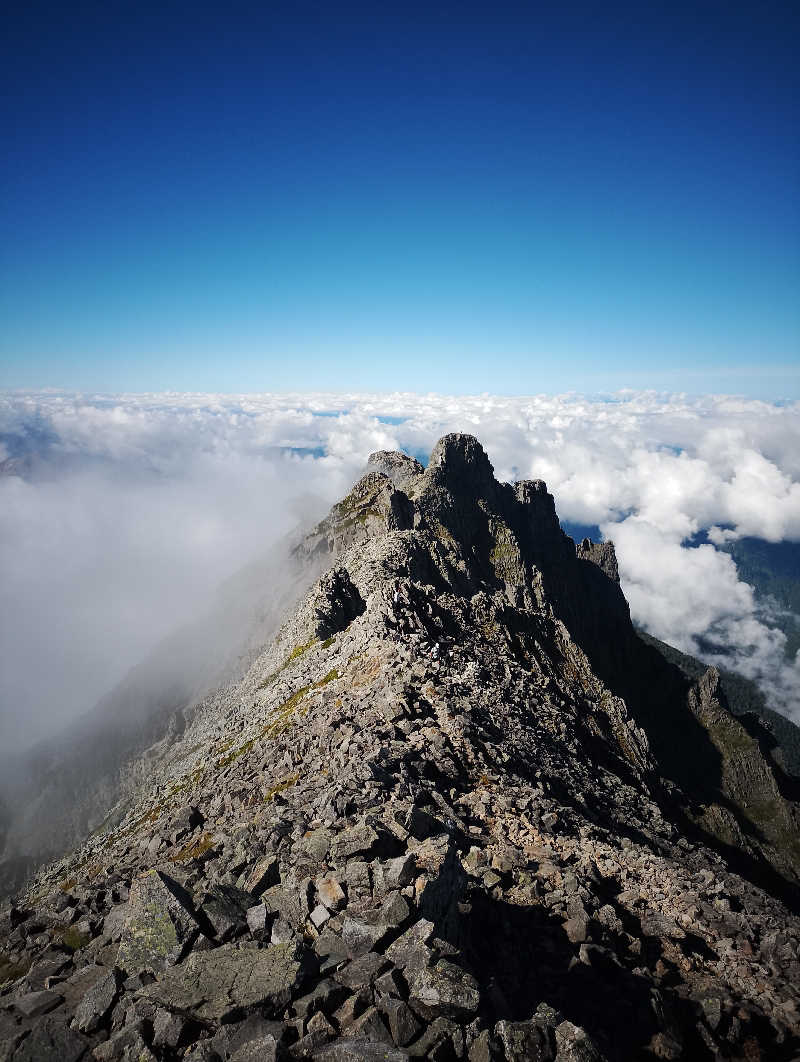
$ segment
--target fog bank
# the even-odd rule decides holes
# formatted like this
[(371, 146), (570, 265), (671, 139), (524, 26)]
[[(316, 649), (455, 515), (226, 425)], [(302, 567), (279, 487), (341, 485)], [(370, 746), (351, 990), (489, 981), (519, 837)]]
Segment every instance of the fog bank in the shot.
[[(348, 490), (372, 450), (400, 448), (424, 458), (437, 438), (446, 431), (469, 431), (481, 438), (500, 478), (543, 477), (554, 494), (561, 519), (599, 526), (617, 545), (623, 584), (634, 618), (653, 634), (689, 652), (719, 661), (758, 680), (776, 708), (796, 712), (800, 675), (797, 662), (784, 659), (785, 637), (718, 544), (737, 536), (800, 541), (800, 407), (739, 399), (626, 392), (594, 399), (579, 396), (293, 395), (142, 395), (6, 394), (0, 397), (0, 741), (5, 748), (29, 745), (88, 709), (172, 630), (204, 611), (219, 583), (262, 554), (295, 524), (307, 522)], [(693, 549), (692, 537), (706, 531), (709, 542)]]

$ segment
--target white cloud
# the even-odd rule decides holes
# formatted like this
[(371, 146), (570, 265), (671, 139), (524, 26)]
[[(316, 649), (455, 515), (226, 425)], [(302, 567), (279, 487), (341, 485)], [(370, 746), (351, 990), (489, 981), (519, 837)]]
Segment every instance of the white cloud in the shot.
[(52, 393), (0, 395), (0, 458), (38, 454), (28, 479), (0, 477), (0, 581), (3, 595), (0, 693), (6, 720), (30, 720), (29, 733), (85, 709), (172, 627), (203, 605), (214, 587), (307, 513), (310, 496), (325, 506), (346, 492), (371, 450), (401, 448), (424, 455), (443, 432), (470, 430), (482, 440), (501, 478), (543, 477), (554, 494), (561, 519), (598, 525), (617, 542), (623, 584), (635, 618), (654, 634), (695, 653), (699, 638), (726, 648), (725, 662), (756, 678), (788, 712), (797, 700), (798, 671), (783, 660), (783, 639), (727, 555), (709, 546), (688, 549), (685, 540), (704, 528), (716, 544), (742, 535), (800, 541), (800, 404), (779, 405), (722, 396), (702, 397), (626, 392), (594, 400), (579, 395), (522, 397), (383, 394), (192, 395), (182, 394), (99, 396)]

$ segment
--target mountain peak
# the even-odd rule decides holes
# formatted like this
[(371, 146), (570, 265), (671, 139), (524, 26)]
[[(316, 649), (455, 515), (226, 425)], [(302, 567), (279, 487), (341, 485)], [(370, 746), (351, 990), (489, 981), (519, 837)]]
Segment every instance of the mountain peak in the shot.
[(751, 734), (728, 711), (715, 672), (690, 683), (633, 631), (610, 544), (574, 543), (560, 529), (552, 497), (541, 480), (499, 484), (483, 447), (470, 435), (445, 435), (426, 469), (402, 453), (372, 454), (365, 474), (295, 550), (295, 559), (316, 578), (244, 676), (185, 710), (186, 725), (127, 769), (143, 780), (80, 850), (43, 870), (0, 920), (7, 937), (8, 1057), (17, 1062), (53, 1054), (178, 1059), (365, 1059), (489, 1062), (626, 1062), (634, 1058), (792, 1058), (799, 1048), (796, 810)]
[(493, 466), (479, 441), (472, 435), (461, 433), (451, 433), (440, 438), (433, 448), (428, 465), (429, 473), (438, 480), (475, 492), (483, 485), (495, 483)]

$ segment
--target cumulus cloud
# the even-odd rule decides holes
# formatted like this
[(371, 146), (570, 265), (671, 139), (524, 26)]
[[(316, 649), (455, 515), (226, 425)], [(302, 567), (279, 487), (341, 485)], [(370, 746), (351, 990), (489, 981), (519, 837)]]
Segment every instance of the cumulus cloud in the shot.
[[(0, 684), (4, 737), (12, 731), (31, 739), (87, 708), (171, 629), (206, 605), (216, 584), (260, 553), (295, 523), (305, 522), (346, 491), (372, 450), (400, 448), (423, 457), (442, 433), (457, 430), (478, 434), (502, 479), (545, 478), (563, 520), (597, 525), (616, 541), (623, 584), (636, 620), (658, 637), (759, 680), (775, 705), (791, 713), (800, 685), (798, 666), (785, 660), (783, 635), (719, 545), (741, 536), (800, 541), (800, 404), (780, 405), (723, 396), (703, 397), (624, 392), (595, 399), (577, 395), (515, 397), (396, 394), (144, 395), (5, 394), (0, 402), (0, 528), (0, 582), (2, 589)], [(708, 543), (692, 548), (691, 537), (706, 530)]]

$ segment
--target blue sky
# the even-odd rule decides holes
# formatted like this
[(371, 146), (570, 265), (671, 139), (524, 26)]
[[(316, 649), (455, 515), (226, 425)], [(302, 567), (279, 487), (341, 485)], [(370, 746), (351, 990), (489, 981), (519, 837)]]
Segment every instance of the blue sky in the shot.
[(797, 51), (800, 10), (787, 4), (564, 5), (566, 12), (529, 4), (461, 5), (238, 4), (40, 5), (18, 5), (5, 32), (2, 103), (6, 156), (0, 200), (0, 386), (130, 390), (412, 389), (451, 392), (601, 391), (625, 387), (730, 391), (771, 398), (800, 398), (800, 236)]

